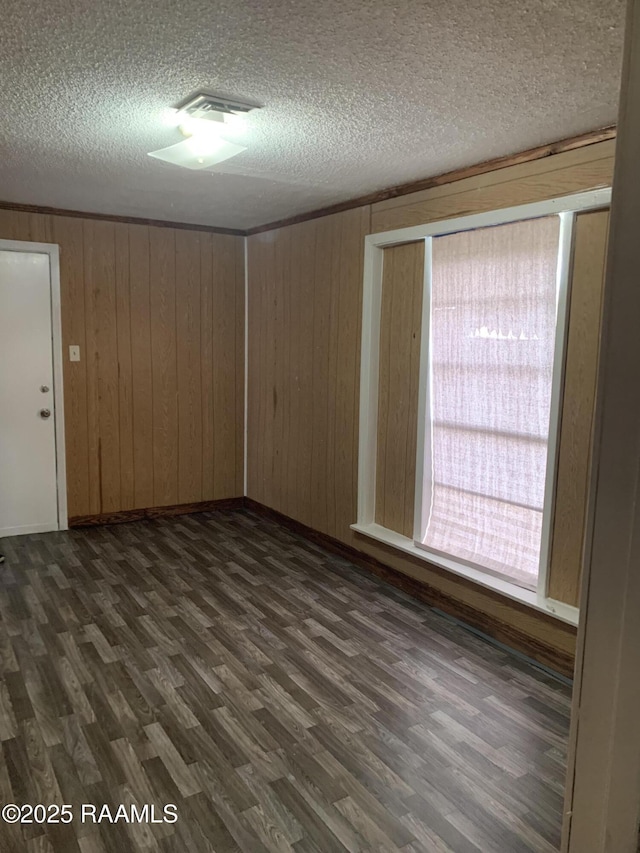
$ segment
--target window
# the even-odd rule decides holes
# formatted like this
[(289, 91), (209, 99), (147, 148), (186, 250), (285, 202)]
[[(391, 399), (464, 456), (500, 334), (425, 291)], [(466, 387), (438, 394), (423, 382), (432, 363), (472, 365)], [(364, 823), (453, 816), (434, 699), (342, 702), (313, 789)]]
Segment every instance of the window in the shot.
[(557, 279), (560, 221), (557, 215), (435, 237), (431, 245), (430, 388), (426, 431), (423, 524), (419, 544), (488, 571), (506, 575), (518, 584), (535, 588), (539, 572), (556, 327)]
[[(578, 609), (547, 598), (547, 577), (554, 498), (557, 437), (561, 398), (567, 293), (575, 212), (608, 206), (609, 188), (547, 201), (372, 235), (365, 239), (359, 434), (358, 515), (354, 530), (575, 624)], [(380, 351), (385, 251), (418, 241), (425, 241), (418, 400), (395, 393), (393, 416), (383, 415), (379, 426)], [(397, 447), (411, 433), (409, 419), (418, 433), (415, 466), (405, 466), (415, 480), (398, 469), (391, 492), (384, 491), (384, 511), (376, 512), (377, 489), (389, 482), (389, 452), (382, 453), (385, 467), (377, 483), (378, 435), (384, 435), (384, 448)], [(389, 500), (403, 500), (403, 525), (394, 530), (385, 526), (395, 514), (386, 511)], [(385, 397), (381, 398), (382, 412), (388, 412), (389, 356), (396, 351), (388, 346), (384, 350)], [(388, 293), (419, 293), (423, 283), (416, 277), (408, 290), (384, 290), (388, 312)], [(397, 314), (391, 309), (395, 339), (405, 308)], [(414, 519), (412, 536), (410, 512), (414, 491)], [(402, 430), (389, 433), (397, 422)]]

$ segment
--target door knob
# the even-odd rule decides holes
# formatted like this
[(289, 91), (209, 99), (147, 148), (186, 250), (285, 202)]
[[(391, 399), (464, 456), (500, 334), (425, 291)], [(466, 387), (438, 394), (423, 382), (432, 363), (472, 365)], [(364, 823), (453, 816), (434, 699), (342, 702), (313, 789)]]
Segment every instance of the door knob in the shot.
[(44, 408), (40, 410), (40, 416), (44, 419), (46, 419), (50, 417), (51, 413), (50, 409)]

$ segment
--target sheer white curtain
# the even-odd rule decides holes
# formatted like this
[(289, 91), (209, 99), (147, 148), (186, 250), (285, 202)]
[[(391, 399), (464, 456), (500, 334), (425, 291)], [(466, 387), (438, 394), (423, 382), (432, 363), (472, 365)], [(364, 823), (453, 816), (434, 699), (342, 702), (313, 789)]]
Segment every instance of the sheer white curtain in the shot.
[(559, 242), (559, 217), (553, 216), (432, 238), (432, 293), (430, 339), (431, 373), (431, 403), (428, 417), (423, 546), (492, 572), (505, 575), (521, 585), (535, 587), (539, 567), (556, 319), (556, 271)]

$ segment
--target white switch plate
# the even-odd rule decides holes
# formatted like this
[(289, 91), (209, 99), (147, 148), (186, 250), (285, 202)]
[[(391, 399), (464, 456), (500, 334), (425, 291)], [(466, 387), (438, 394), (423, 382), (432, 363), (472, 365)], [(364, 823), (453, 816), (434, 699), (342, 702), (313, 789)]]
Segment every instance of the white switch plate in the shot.
[(70, 345), (69, 348), (69, 357), (71, 362), (80, 362), (80, 347), (76, 345)]

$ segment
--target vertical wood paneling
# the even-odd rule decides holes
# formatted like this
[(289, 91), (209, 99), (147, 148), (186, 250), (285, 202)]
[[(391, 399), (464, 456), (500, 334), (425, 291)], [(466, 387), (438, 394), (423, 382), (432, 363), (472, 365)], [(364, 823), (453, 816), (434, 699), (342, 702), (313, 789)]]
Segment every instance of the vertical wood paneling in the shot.
[(342, 266), (341, 245), (343, 229), (339, 218), (335, 217), (330, 220), (331, 228), (329, 256), (331, 265), (329, 273), (328, 289), (329, 293), (328, 308), (328, 344), (327, 373), (328, 390), (327, 397), (327, 434), (325, 464), (326, 491), (327, 533), (336, 537), (338, 518), (337, 508), (336, 467), (336, 457), (338, 446), (336, 438), (337, 424), (337, 403), (336, 396), (333, 392), (337, 385), (338, 369), (338, 322), (340, 299)]
[[(91, 267), (94, 262), (93, 251), (83, 251), (84, 262), (85, 298), (85, 328), (86, 352), (80, 352), (80, 358), (86, 360), (87, 402), (87, 428), (89, 457), (88, 464), (90, 512), (102, 512), (101, 451), (99, 421), (99, 356), (95, 325), (95, 297), (96, 285)], [(93, 244), (93, 231), (90, 225), (83, 223), (83, 249)]]
[(29, 225), (29, 214), (23, 212), (0, 209), (0, 238), (7, 240), (15, 240), (30, 241), (31, 237)]
[(201, 286), (200, 338), (201, 342), (200, 359), (200, 389), (202, 424), (202, 500), (212, 500), (215, 493), (214, 484), (214, 418), (213, 381), (214, 373), (213, 350), (213, 250), (212, 243), (214, 235), (203, 233), (200, 236), (200, 264)]
[(591, 452), (601, 318), (601, 309), (609, 215), (608, 210), (580, 214), (576, 217), (574, 259), (570, 298), (565, 377), (558, 459), (556, 501), (553, 530), (548, 592), (550, 597), (578, 606), (588, 496), (589, 464)]
[[(5, 210), (0, 210), (0, 239), (58, 243), (60, 255), (68, 505), (70, 517), (161, 505), (240, 496), (243, 492), (244, 415), (244, 238), (195, 231)], [(68, 358), (68, 346), (80, 345), (81, 361), (71, 363)]]
[[(248, 265), (251, 272), (249, 280), (248, 323), (248, 397), (247, 414), (249, 426), (247, 453), (248, 459), (248, 492), (263, 503), (266, 495), (264, 472), (268, 461), (261, 451), (261, 443), (265, 422), (264, 418), (265, 408), (268, 404), (268, 396), (266, 392), (267, 372), (264, 362), (263, 353), (266, 349), (267, 327), (267, 312), (265, 302), (265, 282), (272, 276), (275, 283), (275, 247), (278, 232), (271, 232), (248, 239)], [(290, 409), (294, 404), (296, 393), (295, 380), (290, 372), (287, 395), (291, 400)], [(287, 477), (295, 472), (288, 469), (286, 483), (281, 492), (288, 495), (294, 492)], [(287, 292), (289, 307), (294, 302), (295, 296), (292, 292)], [(291, 449), (286, 459), (293, 466)], [(288, 331), (291, 336), (294, 332), (293, 321)]]
[[(83, 222), (78, 219), (53, 216), (53, 241), (60, 245), (60, 273), (62, 316), (62, 336), (63, 348), (66, 451), (66, 461), (68, 512), (70, 517), (87, 512), (90, 505), (89, 490), (89, 454), (87, 408), (87, 356), (86, 337)], [(72, 345), (79, 345), (82, 359), (78, 362), (69, 362), (67, 349)]]
[(90, 443), (89, 450), (90, 496), (92, 512), (107, 512), (115, 510), (121, 506), (120, 472), (118, 361), (115, 267), (115, 223), (87, 219), (84, 224), (84, 266), (87, 295), (85, 304), (87, 342), (88, 424)]
[[(267, 435), (272, 424), (274, 435), (283, 435), (284, 427), (284, 383), (283, 379), (284, 361), (284, 294), (286, 289), (285, 270), (286, 258), (282, 240), (275, 243), (274, 272), (274, 282), (272, 308), (272, 323), (267, 330), (267, 339), (272, 341), (268, 355), (270, 396), (268, 403), (273, 412), (267, 423)], [(274, 452), (270, 460), (270, 464), (264, 475), (267, 482), (272, 481), (274, 500), (280, 502), (283, 482), (282, 474), (285, 455), (281, 442), (274, 442)]]
[(197, 232), (175, 231), (176, 250), (176, 291), (178, 295), (176, 304), (177, 338), (178, 424), (178, 503), (188, 503), (202, 500), (203, 465), (202, 442), (201, 314), (201, 253), (200, 236)]
[(150, 228), (150, 272), (153, 417), (154, 505), (178, 504), (178, 394), (177, 371), (175, 249), (175, 229), (167, 229), (161, 232)]
[(384, 250), (382, 294), (377, 468), (376, 473), (376, 522), (408, 537), (413, 537), (415, 487), (416, 431), (421, 329), (422, 298), (424, 275), (424, 240), (392, 247)]
[(134, 439), (133, 422), (133, 384), (132, 351), (131, 307), (129, 226), (118, 223), (115, 227), (115, 262), (118, 376), (120, 460), (120, 508), (129, 509), (135, 507)]
[(213, 243), (213, 312), (212, 316), (213, 334), (213, 361), (215, 368), (215, 378), (213, 396), (214, 435), (213, 439), (214, 457), (214, 488), (218, 497), (232, 497), (236, 490), (236, 425), (236, 396), (238, 392), (236, 361), (236, 341), (237, 325), (235, 315), (237, 282), (236, 273), (236, 238), (216, 234)]
[(263, 338), (266, 394), (263, 411), (264, 439), (273, 448), (273, 452), (264, 460), (262, 476), (264, 486), (272, 496), (272, 500), (278, 501), (282, 483), (277, 482), (277, 475), (282, 447), (275, 429), (276, 414), (279, 410), (278, 390), (276, 382), (276, 373), (281, 354), (282, 338), (278, 334), (278, 317), (281, 309), (280, 296), (282, 289), (282, 252), (279, 240), (273, 247), (273, 287), (265, 298), (264, 307), (266, 320)]
[(249, 476), (249, 495), (325, 532), (346, 534), (355, 516), (355, 481), (357, 477), (357, 393), (363, 240), (369, 226), (369, 211), (366, 207), (249, 238)]
[(87, 401), (88, 471), (89, 485), (89, 498), (88, 513), (93, 514), (102, 512), (101, 460), (101, 448), (99, 424), (99, 353), (96, 331), (95, 292), (97, 287), (93, 270), (95, 262), (95, 254), (93, 234), (96, 222), (86, 220), (83, 224), (83, 245), (85, 296), (85, 329), (86, 351), (80, 353), (80, 358), (86, 361)]
[[(290, 307), (289, 314), (289, 327), (286, 334), (289, 339), (290, 366), (288, 373), (289, 388), (285, 392), (289, 398), (290, 428), (288, 443), (286, 449), (286, 483), (281, 494), (283, 510), (294, 517), (298, 517), (299, 507), (298, 474), (301, 434), (300, 423), (302, 374), (300, 364), (300, 353), (306, 343), (302, 337), (300, 320), (305, 298), (302, 288), (297, 285), (306, 264), (302, 243), (298, 238), (296, 228), (291, 228), (289, 236), (290, 258), (287, 271), (287, 301)], [(261, 290), (263, 311), (268, 311), (266, 296), (268, 286), (269, 266), (265, 257), (261, 278)], [(263, 344), (263, 350), (270, 345), (259, 316), (258, 321), (260, 325), (258, 333)], [(283, 229), (275, 236), (273, 245), (278, 242), (286, 243), (288, 229)], [(265, 409), (260, 400), (261, 415)], [(271, 235), (265, 235), (265, 241), (270, 239)], [(250, 383), (250, 395), (254, 391)], [(251, 264), (248, 271), (251, 278)]]
[(233, 490), (233, 495), (244, 495), (245, 488), (244, 477), (245, 455), (245, 335), (246, 331), (245, 304), (245, 239), (235, 239), (233, 243), (235, 259), (234, 299), (235, 321), (235, 359), (234, 364), (236, 381), (235, 392), (235, 400), (236, 418), (234, 434), (235, 446), (235, 486)]
[(53, 217), (46, 214), (28, 213), (29, 233), (29, 239), (34, 242), (51, 243), (53, 240)]
[[(306, 268), (305, 273), (298, 284), (301, 298), (299, 304), (300, 312), (298, 316), (300, 344), (297, 363), (299, 396), (299, 434), (298, 441), (300, 450), (297, 469), (297, 483), (300, 520), (307, 524), (312, 525), (313, 514), (312, 509), (311, 490), (313, 441), (313, 387), (312, 383), (314, 358), (319, 355), (314, 350), (314, 288), (321, 287), (320, 272), (316, 266), (316, 261), (319, 257), (316, 252), (317, 235), (319, 230), (319, 222), (300, 224), (298, 237)], [(266, 428), (266, 436), (271, 437), (273, 430), (273, 424), (270, 418)], [(273, 334), (272, 329), (266, 340), (271, 338)], [(272, 469), (268, 474), (273, 475)]]
[[(313, 335), (312, 366), (310, 378), (311, 386), (311, 479), (310, 483), (311, 505), (311, 526), (323, 530), (329, 530), (329, 516), (327, 504), (327, 484), (325, 480), (327, 460), (328, 407), (327, 402), (329, 395), (329, 331), (331, 300), (330, 276), (321, 273), (317, 278), (311, 297), (313, 308)], [(327, 267), (331, 271), (332, 229), (332, 221), (326, 217), (318, 221), (315, 238), (317, 257), (330, 259)], [(284, 387), (280, 393), (281, 401), (284, 396)]]
[[(248, 388), (247, 411), (248, 430), (247, 441), (247, 490), (250, 495), (256, 496), (255, 500), (260, 500), (260, 471), (261, 455), (259, 451), (259, 429), (260, 419), (259, 406), (263, 395), (261, 388), (262, 372), (260, 358), (260, 338), (262, 325), (260, 320), (261, 300), (260, 284), (262, 276), (261, 271), (266, 263), (265, 240), (257, 236), (247, 240), (247, 262), (250, 273), (248, 282), (247, 329), (247, 348), (248, 362), (247, 366)], [(292, 395), (291, 388), (288, 396)]]
[(151, 507), (154, 503), (153, 427), (153, 378), (151, 341), (150, 280), (150, 230), (147, 226), (135, 225), (129, 227), (129, 254), (132, 381), (134, 492), (134, 508)]

